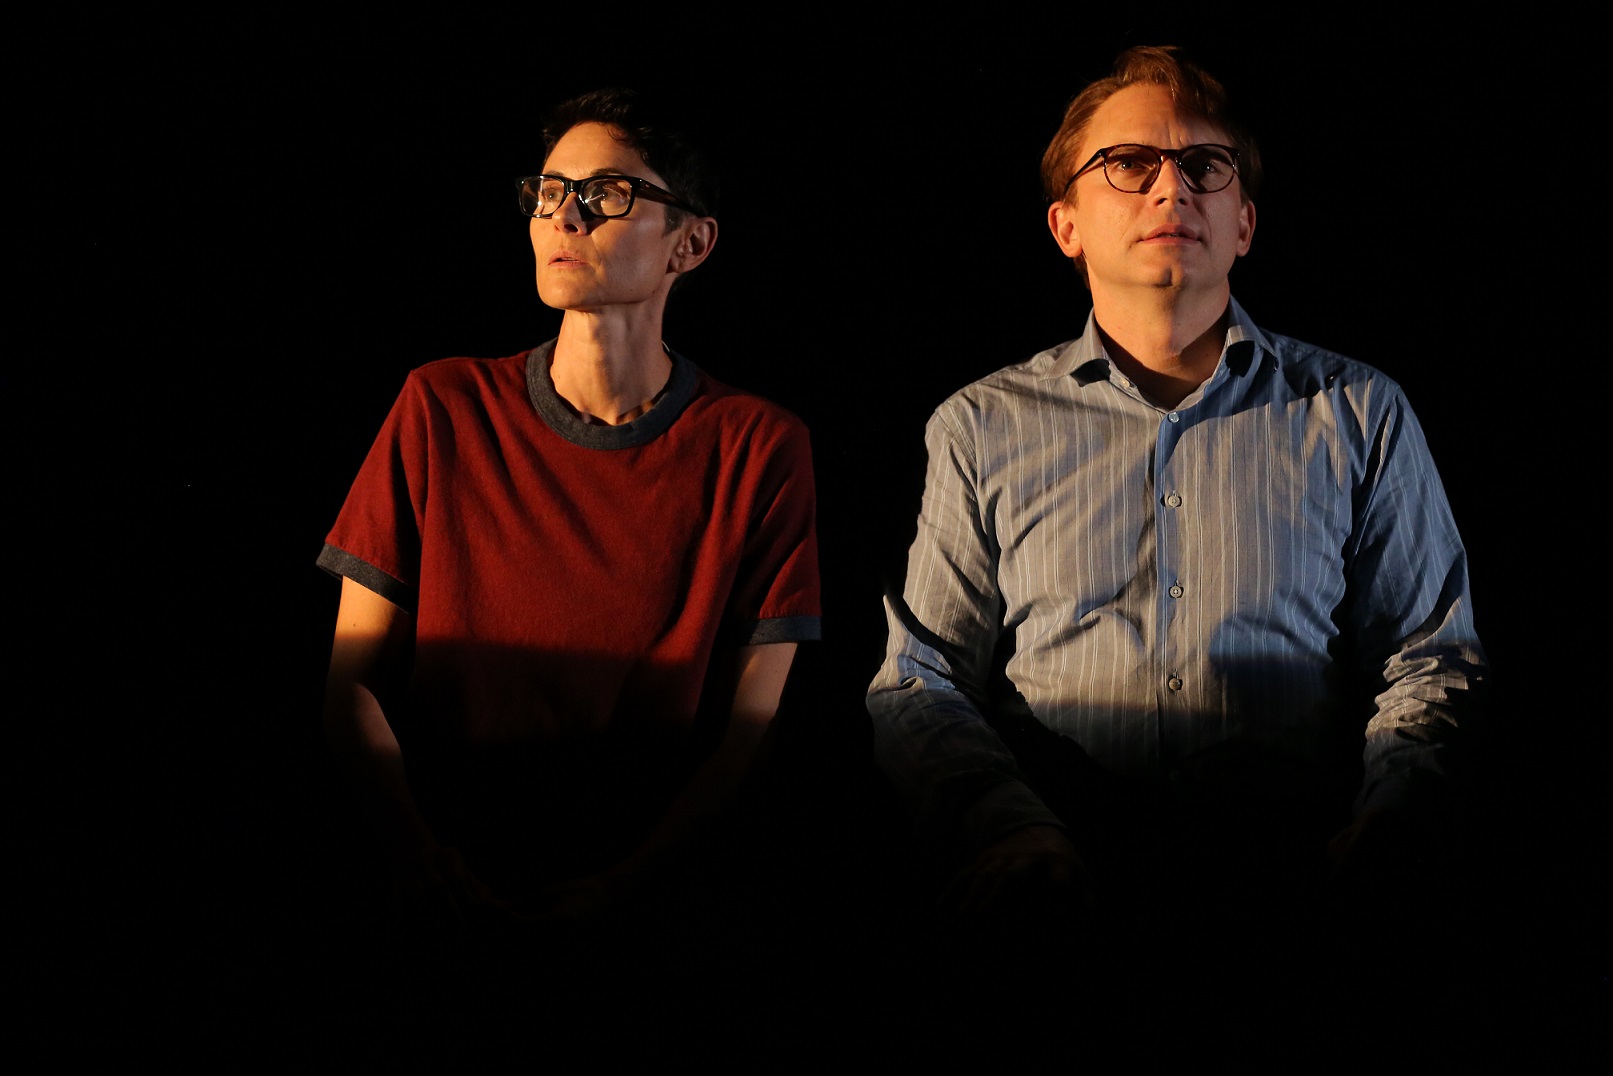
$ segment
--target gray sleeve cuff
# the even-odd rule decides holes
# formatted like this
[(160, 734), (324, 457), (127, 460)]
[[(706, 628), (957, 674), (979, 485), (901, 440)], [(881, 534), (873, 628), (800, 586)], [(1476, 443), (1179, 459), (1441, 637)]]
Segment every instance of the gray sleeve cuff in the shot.
[(745, 638), (744, 645), (759, 645), (786, 642), (820, 641), (821, 637), (821, 618), (816, 616), (794, 616), (757, 621)]
[(317, 565), (332, 575), (341, 578), (349, 578), (413, 615), (416, 611), (418, 589), (401, 581), (346, 551), (326, 544), (316, 560)]

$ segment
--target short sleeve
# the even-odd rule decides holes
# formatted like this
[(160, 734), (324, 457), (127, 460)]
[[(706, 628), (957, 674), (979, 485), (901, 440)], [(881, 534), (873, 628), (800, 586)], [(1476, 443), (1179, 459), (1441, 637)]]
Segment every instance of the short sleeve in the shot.
[(350, 578), (413, 614), (417, 607), (420, 571), (422, 521), (426, 482), (430, 420), (415, 374), (409, 377), (363, 462), (316, 562), (333, 575)]
[(772, 422), (765, 437), (752, 439), (747, 451), (757, 488), (729, 613), (737, 638), (748, 644), (819, 640), (821, 636), (821, 604), (814, 472), (809, 433), (804, 424), (792, 416)]

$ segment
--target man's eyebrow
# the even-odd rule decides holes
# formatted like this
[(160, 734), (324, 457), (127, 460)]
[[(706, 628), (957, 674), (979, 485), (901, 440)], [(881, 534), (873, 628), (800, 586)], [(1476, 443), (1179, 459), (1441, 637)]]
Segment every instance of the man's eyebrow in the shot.
[(628, 175), (613, 168), (601, 167), (593, 170), (582, 176), (573, 177), (557, 171), (547, 170), (541, 173), (547, 176), (572, 180), (602, 176)]

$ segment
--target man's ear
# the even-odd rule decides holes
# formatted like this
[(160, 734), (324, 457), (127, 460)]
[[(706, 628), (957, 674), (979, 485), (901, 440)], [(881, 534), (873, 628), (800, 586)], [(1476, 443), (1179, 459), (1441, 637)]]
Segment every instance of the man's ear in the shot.
[(1242, 202), (1239, 222), (1237, 256), (1243, 256), (1250, 250), (1256, 221), (1256, 214), (1254, 202), (1246, 200)]
[(668, 270), (678, 273), (687, 273), (703, 262), (710, 254), (716, 243), (718, 228), (716, 220), (710, 217), (702, 217), (684, 225), (682, 238), (674, 249)]
[(1055, 241), (1066, 256), (1072, 258), (1080, 257), (1083, 249), (1076, 227), (1073, 207), (1061, 199), (1051, 204), (1048, 211), (1048, 225)]

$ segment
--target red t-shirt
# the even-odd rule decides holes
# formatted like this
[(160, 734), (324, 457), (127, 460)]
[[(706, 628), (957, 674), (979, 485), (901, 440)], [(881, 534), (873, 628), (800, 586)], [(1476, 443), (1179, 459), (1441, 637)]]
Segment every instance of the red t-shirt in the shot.
[(586, 424), (557, 399), (547, 370), (553, 343), (505, 359), (444, 359), (411, 372), (326, 541), (319, 564), (368, 587), (414, 614), (416, 653), (408, 699), (390, 710), (417, 793), (442, 826), (482, 830), (498, 815), (523, 847), (566, 815), (592, 833), (605, 815), (628, 814), (606, 829), (641, 829), (716, 741), (732, 697), (705, 697), (712, 661), (751, 643), (816, 639), (820, 613), (813, 474), (808, 432), (798, 418), (773, 403), (720, 384), (677, 355), (667, 390), (651, 410), (632, 423), (614, 427)]

